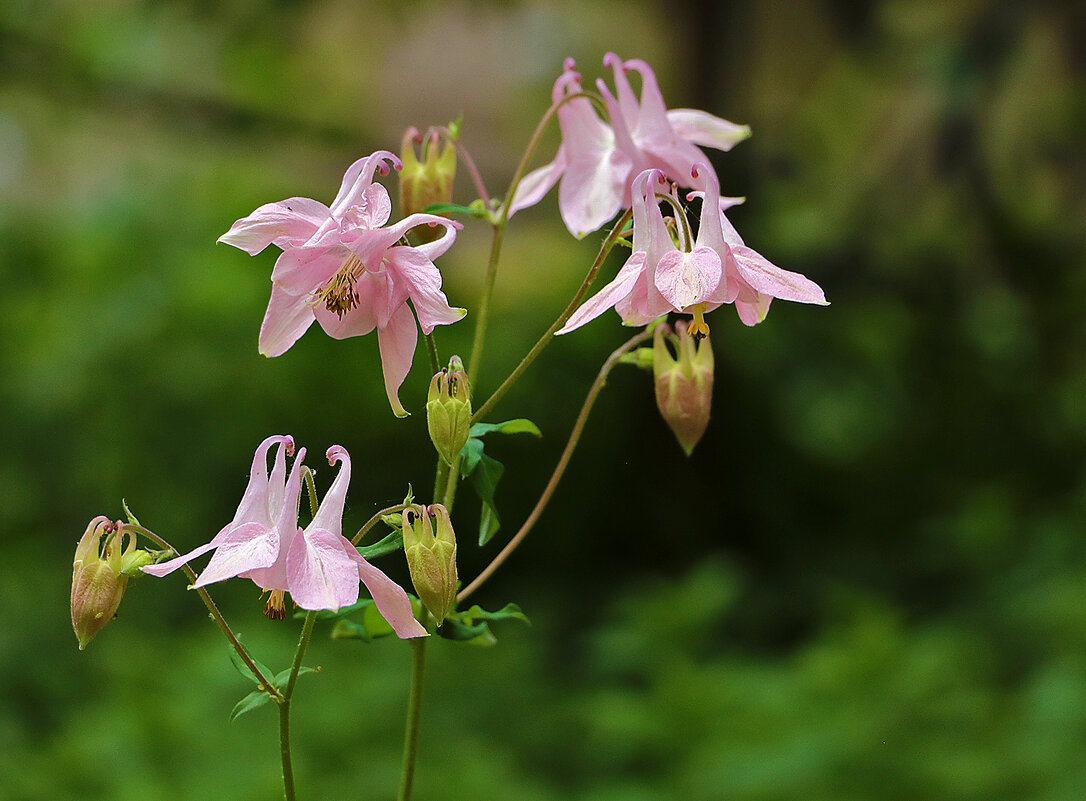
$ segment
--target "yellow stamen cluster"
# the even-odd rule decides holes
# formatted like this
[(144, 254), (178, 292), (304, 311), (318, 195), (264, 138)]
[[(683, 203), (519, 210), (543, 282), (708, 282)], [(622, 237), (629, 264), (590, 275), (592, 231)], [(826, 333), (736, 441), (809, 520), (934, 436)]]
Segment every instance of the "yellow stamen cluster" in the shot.
[(340, 318), (356, 306), (360, 301), (359, 296), (355, 290), (355, 283), (361, 276), (364, 271), (363, 263), (352, 253), (347, 260), (333, 276), (318, 289), (314, 292), (313, 299), (315, 304), (323, 303), (328, 310), (334, 313)]
[(263, 611), (264, 615), (271, 619), (278, 620), (284, 619), (286, 614), (285, 603), (285, 592), (281, 590), (271, 590), (264, 605)]

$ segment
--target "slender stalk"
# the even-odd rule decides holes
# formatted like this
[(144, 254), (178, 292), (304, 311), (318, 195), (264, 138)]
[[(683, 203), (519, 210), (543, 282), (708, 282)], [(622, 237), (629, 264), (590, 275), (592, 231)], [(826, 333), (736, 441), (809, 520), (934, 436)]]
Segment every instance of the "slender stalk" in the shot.
[(482, 585), (510, 555), (534, 526), (547, 505), (563, 474), (576, 447), (592, 407), (610, 372), (623, 355), (652, 336), (647, 328), (634, 336), (613, 352), (604, 363), (591, 387), (571, 432), (569, 439), (554, 471), (536, 505), (519, 530), (501, 551), (473, 581), (458, 593), (457, 598), (458, 603), (462, 601)]
[(464, 162), (468, 169), (476, 189), (486, 208), (490, 209), (490, 197), (480, 174), (473, 160), (467, 150), (461, 144), (458, 138), (453, 138), (449, 129), (444, 126), (438, 126), (437, 131), (446, 137), (447, 141), (452, 143), (457, 151), (459, 159)]
[[(210, 615), (246, 666), (258, 681), (262, 689), (278, 702), (283, 698), (280, 693), (273, 685), (269, 677), (265, 676), (257, 666), (231, 629), (220, 611), (207, 591), (202, 587), (194, 587), (209, 611)], [(141, 526), (131, 525), (131, 528), (170, 552), (176, 557), (180, 554), (175, 548), (163, 539), (149, 530)], [(181, 566), (191, 584), (195, 583), (198, 575), (186, 564)]]
[(405, 729), (401, 778), (397, 801), (410, 801), (417, 754), (425, 660), (426, 637), (418, 637), (409, 640), (413, 651), (412, 674)]
[(582, 284), (564, 311), (544, 333), (527, 354), (505, 380), (479, 408), (473, 413), (472, 422), (479, 422), (517, 381), (551, 340), (556, 332), (564, 325), (580, 305), (585, 295), (597, 276), (604, 261), (618, 241), (630, 216), (628, 210), (618, 221), (604, 241)]
[(304, 655), (311, 637), (317, 615), (317, 611), (309, 611), (306, 616), (287, 683), (279, 702), (280, 732), (280, 747), (285, 801), (295, 801), (296, 797), (290, 745), (290, 705)]
[(432, 333), (424, 335), (426, 342), (432, 370), (432, 374), (438, 373), (441, 369), (441, 364), (439, 355), (437, 350), (435, 338)]
[(374, 514), (361, 528), (354, 536), (351, 540), (352, 544), (357, 546), (368, 531), (381, 520), (384, 515), (395, 513), (404, 509), (406, 505), (401, 503), (382, 509)]

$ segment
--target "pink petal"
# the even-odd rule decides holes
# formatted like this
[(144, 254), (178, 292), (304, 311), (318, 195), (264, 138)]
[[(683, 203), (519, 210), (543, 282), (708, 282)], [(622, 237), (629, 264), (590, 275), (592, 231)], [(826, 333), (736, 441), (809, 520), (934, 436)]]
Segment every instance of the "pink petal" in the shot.
[(620, 102), (622, 98), (623, 83), (628, 88), (628, 80), (625, 75), (626, 70), (636, 70), (641, 76), (641, 90), (640, 103), (637, 109), (636, 123), (631, 125), (635, 140), (660, 138), (671, 139), (674, 135), (668, 120), (666, 106), (654, 72), (647, 63), (638, 59), (626, 61), (622, 70), (615, 69), (616, 84), (620, 92)]
[(325, 609), (334, 610), (357, 602), (359, 576), (355, 562), (347, 551), (355, 551), (343, 537), (322, 529), (306, 530), (292, 542), (287, 557), (287, 588), (298, 607), (309, 610)]
[(295, 295), (305, 295), (312, 292), (334, 275), (349, 257), (351, 252), (344, 246), (329, 247), (322, 246), (291, 248), (280, 255), (272, 271), (271, 279), (285, 291)]
[(193, 559), (198, 557), (216, 547), (214, 541), (200, 546), (186, 554), (177, 557), (171, 560), (157, 564), (143, 567), (140, 569), (146, 573), (157, 577), (161, 577), (171, 573)]
[(672, 251), (664, 255), (656, 267), (654, 278), (655, 285), (663, 297), (671, 304), (675, 311), (682, 311), (692, 305), (707, 301), (720, 282), (722, 274), (722, 265), (720, 257), (711, 249), (706, 247), (700, 247), (690, 252)]
[(236, 221), (218, 241), (236, 247), (254, 255), (260, 252), (272, 243), (283, 249), (304, 244), (330, 215), (329, 209), (320, 202), (306, 198), (291, 198), (283, 201), (262, 205), (249, 215)]
[(667, 119), (674, 133), (692, 144), (728, 151), (736, 144), (751, 136), (750, 126), (736, 124), (710, 114), (704, 111), (691, 109), (672, 109), (667, 111)]
[(378, 338), (386, 391), (392, 409), (397, 418), (409, 415), (398, 399), (398, 390), (410, 369), (417, 340), (417, 329), (414, 317), (406, 303), (394, 313), (386, 327), (378, 329)]
[(283, 480), (285, 473), (285, 447), (293, 448), (293, 439), (288, 436), (269, 436), (259, 444), (255, 451), (250, 470), (250, 477), (242, 498), (231, 522), (235, 526), (247, 522), (257, 521), (271, 527), (273, 520), (268, 514), (268, 499), (270, 483), (267, 468), (267, 454), (273, 445), (279, 444), (273, 473), (277, 473), (281, 493)]
[(784, 300), (823, 305), (829, 305), (821, 288), (801, 274), (781, 269), (774, 265), (754, 250), (745, 246), (734, 246), (730, 251), (733, 262), (743, 280), (758, 293)]
[(560, 146), (554, 160), (550, 163), (531, 172), (522, 179), (516, 190), (508, 214), (509, 218), (518, 211), (534, 205), (540, 201), (558, 181), (566, 167), (566, 157), (564, 147)]
[(631, 158), (621, 151), (613, 149), (605, 152), (589, 154), (571, 162), (564, 175), (559, 188), (559, 206), (562, 218), (568, 230), (577, 238), (599, 229), (620, 210), (626, 190), (626, 183), (633, 166)]
[(314, 320), (313, 308), (308, 295), (290, 295), (277, 284), (273, 284), (270, 300), (260, 331), (258, 344), (260, 353), (268, 357), (278, 356), (287, 351), (305, 332)]
[(351, 462), (349, 454), (343, 447), (338, 445), (330, 447), (326, 453), (330, 466), (340, 462), (340, 468), (333, 483), (322, 500), (308, 528), (325, 530), (337, 536), (342, 535), (342, 517), (344, 512), (346, 496), (351, 476)]
[(752, 293), (748, 299), (737, 298), (734, 304), (739, 317), (744, 324), (748, 326), (756, 325), (764, 320), (773, 298), (767, 295)]
[(405, 591), (377, 568), (371, 565), (352, 548), (357, 566), (357, 577), (365, 584), (379, 611), (400, 638), (410, 638), (428, 635), (426, 630), (414, 616), (409, 599)]
[(393, 248), (388, 252), (389, 268), (406, 284), (408, 294), (414, 306), (420, 327), (425, 334), (430, 334), (436, 325), (455, 323), (466, 315), (466, 309), (450, 307), (446, 295), (441, 291), (442, 277), (436, 266), (418, 248), (401, 246)]
[(635, 252), (629, 258), (619, 272), (615, 279), (588, 300), (574, 312), (566, 323), (556, 334), (562, 335), (580, 327), (600, 315), (630, 294), (637, 279), (643, 272), (646, 254), (642, 252)]
[(358, 205), (366, 189), (371, 185), (374, 172), (379, 169), (382, 174), (387, 174), (390, 166), (396, 169), (401, 169), (401, 161), (389, 151), (377, 151), (369, 156), (359, 159), (348, 168), (342, 180), (340, 189), (330, 208), (330, 214), (339, 217), (348, 207)]
[(217, 537), (217, 550), (193, 586), (199, 587), (236, 576), (252, 569), (268, 567), (274, 563), (279, 553), (280, 540), (278, 531), (255, 522), (250, 522), (231, 528), (223, 537)]

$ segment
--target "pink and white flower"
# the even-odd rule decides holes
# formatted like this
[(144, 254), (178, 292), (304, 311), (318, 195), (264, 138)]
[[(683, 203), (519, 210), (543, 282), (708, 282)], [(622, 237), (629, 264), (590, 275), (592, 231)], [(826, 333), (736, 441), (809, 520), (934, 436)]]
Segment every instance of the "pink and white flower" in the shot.
[[(690, 183), (693, 164), (709, 162), (697, 145), (727, 150), (750, 135), (750, 127), (737, 125), (703, 111), (690, 109), (667, 109), (652, 69), (642, 60), (623, 61), (610, 52), (604, 57), (604, 66), (613, 69), (616, 89), (614, 94), (601, 79), (596, 82), (607, 107), (609, 124), (601, 120), (587, 97), (568, 98), (581, 92), (581, 78), (572, 59), (567, 59), (552, 92), (561, 129), (563, 141), (553, 162), (527, 175), (518, 187), (509, 214), (537, 203), (559, 180), (559, 208), (566, 226), (578, 238), (600, 228), (621, 209), (631, 207), (633, 179), (646, 169), (657, 168), (676, 184), (701, 189), (701, 183)], [(634, 94), (626, 73), (632, 69), (641, 75), (641, 99)]]
[(614, 307), (626, 325), (644, 325), (669, 312), (690, 313), (694, 319), (690, 329), (692, 334), (709, 334), (703, 315), (726, 303), (735, 303), (741, 320), (749, 326), (762, 321), (773, 298), (828, 305), (820, 287), (800, 274), (780, 269), (745, 244), (723, 214), (724, 210), (741, 201), (735, 198), (721, 198), (716, 177), (703, 163), (693, 166), (691, 179), (704, 181), (706, 190), (689, 194), (703, 198), (700, 226), (694, 242), (689, 241), (685, 220), (677, 227), (679, 244), (670, 235), (659, 206), (656, 188), (665, 184), (663, 171), (651, 168), (638, 175), (633, 184), (633, 252), (614, 279), (573, 313), (559, 334), (568, 333)]
[[(415, 315), (424, 333), (430, 334), (435, 326), (456, 322), (466, 314), (464, 309), (451, 307), (441, 288), (441, 274), (432, 262), (452, 245), (461, 224), (433, 214), (413, 214), (387, 227), (392, 205), (386, 188), (372, 181), (375, 170), (387, 175), (390, 167), (401, 169), (401, 161), (389, 151), (379, 151), (350, 165), (331, 207), (307, 198), (292, 198), (259, 207), (247, 217), (240, 219), (218, 240), (255, 255), (272, 243), (283, 250), (272, 272), (272, 292), (259, 337), (259, 351), (269, 357), (279, 356), (293, 345), (315, 320), (329, 335), (338, 339), (363, 335), (377, 329), (387, 396), (397, 417), (407, 415), (398, 398), (398, 390), (410, 368), (417, 340)], [(414, 247), (398, 243), (411, 229), (423, 225), (444, 227), (444, 233), (433, 242)]]
[[(342, 463), (341, 469), (309, 525), (303, 531), (297, 524), (302, 465), (306, 449), (299, 449), (288, 477), (286, 470), (286, 453), (293, 451), (293, 439), (288, 436), (272, 436), (263, 441), (255, 452), (249, 482), (235, 516), (210, 542), (167, 562), (142, 568), (148, 575), (165, 576), (206, 552), (215, 550), (214, 555), (192, 586), (198, 587), (235, 577), (248, 578), (270, 594), (264, 610), (269, 617), (282, 618), (285, 614), (285, 597), (288, 592), (300, 608), (335, 610), (355, 603), (359, 596), (359, 581), (365, 584), (382, 615), (401, 638), (423, 636), (427, 633), (414, 616), (406, 592), (377, 568), (369, 564), (342, 534), (342, 517), (350, 472), (350, 457), (340, 445), (328, 449), (329, 464)], [(267, 454), (273, 445), (278, 445), (271, 475), (267, 470)]]

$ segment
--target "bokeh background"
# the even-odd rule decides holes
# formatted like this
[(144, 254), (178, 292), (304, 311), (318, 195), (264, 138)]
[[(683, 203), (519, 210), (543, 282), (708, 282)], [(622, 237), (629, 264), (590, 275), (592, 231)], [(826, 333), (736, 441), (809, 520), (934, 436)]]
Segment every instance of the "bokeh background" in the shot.
[[(755, 137), (714, 160), (727, 193), (749, 198), (732, 218), (756, 250), (823, 285), (832, 307), (775, 304), (763, 326), (747, 330), (727, 308), (711, 317), (717, 366), (713, 424), (692, 458), (685, 458), (656, 414), (649, 377), (627, 367), (610, 379), (554, 502), (524, 546), (474, 600), (491, 609), (515, 600), (534, 623), (498, 625), (492, 649), (436, 641), (430, 650), (417, 799), (804, 801), (1069, 799), (1086, 797), (1086, 350), (1084, 14), (1080, 3), (977, 0), (737, 2), (184, 2), (7, 0), (0, 8), (0, 434), (0, 799), (262, 799), (278, 797), (275, 714), (264, 708), (229, 724), (229, 708), (249, 689), (183, 578), (132, 581), (117, 619), (81, 654), (68, 624), (69, 559), (87, 520), (129, 504), (142, 521), (184, 550), (206, 540), (233, 514), (256, 442), (287, 431), (316, 454), (339, 442), (356, 457), (347, 528), (433, 479), (422, 411), (427, 375), (423, 351), (401, 395), (414, 417), (395, 421), (384, 398), (374, 337), (335, 343), (315, 330), (275, 361), (255, 351), (274, 255), (251, 258), (214, 240), (258, 204), (298, 194), (330, 201), (346, 165), (377, 148), (398, 149), (402, 129), (464, 119), (463, 136), (493, 193), (500, 195), (567, 56), (592, 80), (607, 50), (654, 64), (670, 106), (695, 106), (752, 126)], [(410, 651), (396, 642), (330, 642), (323, 630), (306, 660), (324, 669), (300, 684), (295, 709), (296, 766), (302, 798), (391, 798), (397, 780)], [(545, 434), (492, 442), (508, 469), (498, 490), (505, 527), (485, 554), (470, 545), (479, 506), (464, 492), (457, 510), (463, 576), (471, 577), (525, 516), (555, 463), (584, 392), (606, 354), (627, 336), (612, 314), (553, 344), (494, 417), (532, 417)], [(576, 243), (561, 227), (553, 194), (510, 227), (479, 391), (486, 394), (557, 314), (595, 254), (597, 237)], [(215, 588), (221, 607), (264, 662), (286, 666), (298, 627), (261, 618), (254, 588), (238, 581)], [(485, 228), (471, 224), (440, 264), (453, 305), (474, 306), (489, 244)], [(469, 350), (468, 322), (439, 331), (443, 353)], [(404, 580), (402, 559), (378, 563)]]

